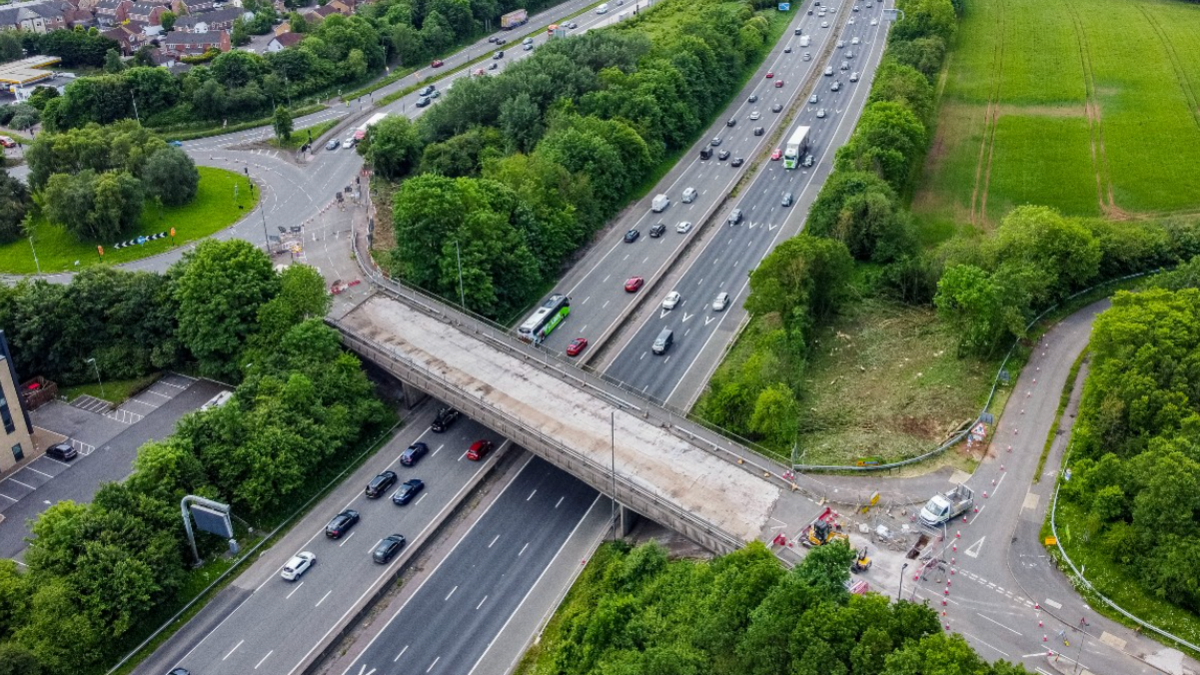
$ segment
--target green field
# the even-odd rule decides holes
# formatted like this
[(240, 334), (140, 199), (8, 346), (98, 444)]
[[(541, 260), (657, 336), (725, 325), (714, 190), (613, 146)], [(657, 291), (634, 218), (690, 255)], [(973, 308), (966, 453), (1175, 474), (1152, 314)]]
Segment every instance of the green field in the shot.
[[(176, 238), (166, 237), (138, 246), (116, 249), (113, 242), (81, 242), (63, 227), (50, 224), (40, 217), (33, 222), (33, 246), (27, 237), (0, 247), (0, 274), (32, 274), (37, 272), (33, 255), (35, 249), (41, 273), (74, 271), (100, 262), (96, 244), (104, 245), (104, 264), (125, 263), (165, 252), (185, 243), (206, 237), (231, 225), (253, 209), (257, 203), (259, 190), (248, 191), (246, 179), (239, 174), (225, 170), (201, 166), (198, 191), (191, 203), (181, 207), (160, 209), (148, 203), (144, 209), (137, 230), (129, 235), (127, 239), (176, 229)], [(234, 185), (238, 185), (238, 198), (234, 200)]]
[(1200, 203), (1200, 149), (1200, 6), (1173, 0), (968, 0), (949, 56), (933, 145), (913, 197), (913, 209), (923, 224), (943, 237), (961, 226), (990, 230), (1014, 206), (1029, 203), (1049, 204), (1070, 215), (1120, 217), (1196, 210)]

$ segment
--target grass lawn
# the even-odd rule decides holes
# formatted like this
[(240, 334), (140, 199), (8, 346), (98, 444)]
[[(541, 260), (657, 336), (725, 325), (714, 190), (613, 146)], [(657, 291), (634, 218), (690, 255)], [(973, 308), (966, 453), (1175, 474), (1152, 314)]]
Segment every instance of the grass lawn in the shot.
[(338, 119), (332, 119), (312, 126), (294, 130), (287, 141), (281, 142), (276, 138), (272, 138), (267, 141), (269, 145), (283, 149), (291, 150), (295, 151), (308, 141), (310, 131), (314, 141), (338, 124), (342, 120)]
[(1097, 0), (1085, 4), (1074, 0), (969, 0), (950, 53), (933, 144), (913, 197), (913, 210), (926, 233), (922, 239), (933, 243), (962, 227), (990, 230), (1011, 207), (1026, 203), (1048, 204), (1074, 216), (1155, 214), (1193, 210), (1200, 206), (1200, 175), (1189, 169), (1200, 163), (1200, 21), (1200, 5), (1159, 0)]
[[(125, 263), (168, 251), (182, 244), (206, 237), (231, 225), (256, 206), (260, 191), (249, 192), (245, 177), (227, 170), (197, 166), (201, 177), (197, 194), (191, 203), (181, 207), (164, 209), (161, 215), (156, 207), (148, 203), (144, 209), (137, 230), (126, 237), (148, 236), (175, 228), (176, 238), (167, 237), (141, 245), (118, 250), (113, 247), (117, 242), (81, 242), (60, 226), (52, 225), (40, 217), (33, 222), (34, 245), (42, 273), (71, 271), (100, 262), (96, 247), (98, 243), (105, 248), (104, 264)], [(25, 238), (0, 247), (0, 274), (32, 274), (37, 272), (29, 240)], [(236, 204), (233, 197), (235, 184), (239, 187)]]
[(156, 381), (163, 374), (156, 372), (141, 377), (127, 380), (104, 381), (102, 386), (96, 382), (81, 384), (69, 387), (60, 388), (60, 395), (65, 396), (69, 402), (81, 395), (89, 395), (118, 405)]

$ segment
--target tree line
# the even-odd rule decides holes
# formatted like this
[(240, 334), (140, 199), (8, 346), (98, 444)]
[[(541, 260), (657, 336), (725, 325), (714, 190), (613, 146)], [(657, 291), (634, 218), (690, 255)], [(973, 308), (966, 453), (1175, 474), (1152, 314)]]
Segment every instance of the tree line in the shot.
[(471, 310), (504, 319), (526, 306), (561, 273), (563, 264), (622, 208), (648, 175), (671, 153), (688, 146), (765, 52), (769, 22), (743, 2), (700, 0), (696, 2), (662, 2), (612, 28), (546, 43), (529, 58), (510, 64), (499, 76), (463, 78), (415, 124), (403, 117), (389, 117), (370, 129), (361, 150), (381, 177), (404, 181), (392, 198), (397, 245), (388, 264), (393, 274), (445, 297), (459, 298), (458, 261), (462, 263), (462, 291)]
[(762, 544), (756, 541), (744, 549), (709, 561), (671, 560), (657, 542), (631, 548), (621, 543), (606, 544), (590, 562), (542, 637), (537, 658), (523, 665), (522, 675), (911, 675), (969, 673), (976, 675), (1021, 675), (1026, 670), (1003, 660), (989, 665), (958, 635), (945, 632), (935, 612), (927, 606), (904, 601), (892, 603), (882, 594), (852, 595), (846, 589), (853, 552), (840, 542), (812, 550), (800, 565), (787, 572)]
[[(158, 610), (163, 603), (177, 604), (192, 559), (177, 509), (183, 495), (195, 494), (232, 503), (236, 514), (252, 522), (273, 521), (326, 465), (351, 455), (388, 417), (355, 357), (342, 351), (338, 334), (322, 322), (331, 300), (317, 271), (298, 264), (276, 274), (268, 257), (244, 241), (203, 242), (164, 275), (122, 272), (106, 267), (89, 268), (65, 286), (30, 280), (2, 290), (0, 311), (19, 370), (41, 366), (70, 382), (90, 354), (110, 377), (189, 363), (202, 372), (239, 383), (231, 400), (221, 407), (185, 416), (172, 436), (140, 447), (131, 475), (123, 482), (103, 485), (90, 505), (64, 501), (44, 511), (34, 523), (22, 571), (10, 560), (0, 560), (0, 674), (45, 675), (100, 671), (163, 618)], [(225, 543), (212, 535), (201, 535), (200, 543), (208, 554), (220, 553)]]

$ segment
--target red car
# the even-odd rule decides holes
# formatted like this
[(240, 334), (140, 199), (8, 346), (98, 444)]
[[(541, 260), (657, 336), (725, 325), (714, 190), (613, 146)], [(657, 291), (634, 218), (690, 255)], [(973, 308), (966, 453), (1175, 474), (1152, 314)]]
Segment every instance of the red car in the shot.
[(775, 87), (777, 88), (781, 88), (784, 86), (785, 82), (782, 80), (776, 80), (775, 83)]
[(494, 444), (490, 441), (486, 440), (479, 440), (472, 444), (468, 450), (466, 456), (467, 459), (473, 461), (480, 461), (494, 448)]
[(766, 79), (770, 79), (774, 77), (774, 75), (773, 71), (769, 71), (766, 75)]
[(627, 292), (637, 292), (644, 284), (644, 278), (636, 276), (627, 280), (624, 287)]
[(443, 61), (439, 59), (436, 59), (431, 62), (431, 67), (436, 68), (438, 68), (444, 65)]
[(771, 161), (777, 161), (781, 158), (782, 154), (781, 149), (777, 148), (772, 152), (771, 157)]
[(579, 355), (588, 345), (588, 340), (582, 337), (578, 337), (571, 342), (566, 349), (566, 354), (571, 357)]

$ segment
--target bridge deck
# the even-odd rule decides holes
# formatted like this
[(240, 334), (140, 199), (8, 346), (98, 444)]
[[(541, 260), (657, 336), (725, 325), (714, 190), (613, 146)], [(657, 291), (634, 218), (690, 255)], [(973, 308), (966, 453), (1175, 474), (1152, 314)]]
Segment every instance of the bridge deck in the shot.
[(631, 482), (684, 508), (745, 542), (762, 536), (768, 518), (780, 496), (780, 488), (687, 442), (666, 429), (565, 380), (536, 361), (525, 360), (520, 353), (494, 347), (491, 343), (384, 296), (374, 296), (344, 317), (342, 325), (443, 379), (487, 405), (606, 467), (610, 465), (610, 413), (615, 412), (615, 461), (618, 480)]

